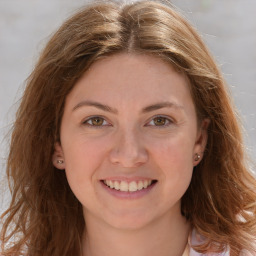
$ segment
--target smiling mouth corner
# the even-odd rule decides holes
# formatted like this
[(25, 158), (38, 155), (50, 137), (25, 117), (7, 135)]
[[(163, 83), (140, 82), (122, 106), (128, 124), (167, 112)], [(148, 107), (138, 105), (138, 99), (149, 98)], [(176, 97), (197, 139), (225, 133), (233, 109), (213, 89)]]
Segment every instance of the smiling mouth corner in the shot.
[(154, 185), (157, 181), (158, 180), (149, 180), (145, 179), (147, 180), (131, 181), (131, 182), (115, 180), (100, 180), (104, 185), (111, 189), (123, 192), (133, 192), (140, 191), (144, 189), (148, 188)]

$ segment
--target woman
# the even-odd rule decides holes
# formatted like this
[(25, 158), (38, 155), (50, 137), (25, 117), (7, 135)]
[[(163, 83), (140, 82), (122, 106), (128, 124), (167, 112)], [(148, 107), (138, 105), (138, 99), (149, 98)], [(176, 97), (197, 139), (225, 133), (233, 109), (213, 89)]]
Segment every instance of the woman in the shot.
[(76, 255), (83, 256), (106, 255), (159, 255), (163, 256), (192, 255), (237, 255), (244, 253), (255, 255), (256, 222), (255, 218), (256, 206), (255, 179), (247, 170), (240, 129), (221, 74), (202, 41), (192, 27), (171, 7), (155, 1), (143, 1), (122, 6), (113, 2), (100, 2), (86, 7), (65, 22), (48, 43), (29, 79), (17, 116), (13, 131), (7, 169), (12, 191), (12, 200), (9, 208), (2, 217), (4, 222), (1, 235), (3, 255)]

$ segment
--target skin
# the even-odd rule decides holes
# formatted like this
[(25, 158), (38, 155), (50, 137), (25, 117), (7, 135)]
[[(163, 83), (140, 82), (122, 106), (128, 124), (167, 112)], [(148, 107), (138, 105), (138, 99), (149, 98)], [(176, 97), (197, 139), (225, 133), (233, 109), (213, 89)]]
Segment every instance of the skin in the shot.
[[(89, 70), (82, 76), (66, 99), (60, 134), (61, 143), (56, 143), (53, 163), (57, 168), (65, 170), (70, 187), (82, 205), (86, 224), (83, 242), (83, 255), (90, 256), (102, 255), (139, 256), (149, 255), (174, 256), (181, 255), (187, 243), (190, 225), (181, 214), (180, 207), (180, 200), (190, 184), (194, 166), (198, 164), (201, 159), (207, 140), (207, 119), (198, 125), (194, 103), (190, 94), (188, 80), (184, 75), (175, 71), (170, 65), (157, 58), (151, 56), (122, 53), (105, 58), (93, 64)], [(157, 181), (151, 189), (141, 196), (133, 198), (128, 197), (124, 198), (110, 193), (101, 181), (106, 179), (131, 180), (150, 179)], [(201, 156), (200, 160), (194, 160), (197, 153)], [(65, 163), (57, 163), (61, 159)], [(100, 104), (107, 106), (103, 108)]]

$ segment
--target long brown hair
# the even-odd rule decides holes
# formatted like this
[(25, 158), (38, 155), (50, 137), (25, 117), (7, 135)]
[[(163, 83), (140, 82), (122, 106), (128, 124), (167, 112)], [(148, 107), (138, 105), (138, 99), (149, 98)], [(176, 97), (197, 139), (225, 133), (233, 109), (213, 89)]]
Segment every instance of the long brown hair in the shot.
[(252, 243), (256, 236), (256, 182), (247, 167), (240, 128), (222, 76), (211, 56), (195, 30), (171, 7), (156, 1), (142, 1), (120, 6), (120, 4), (108, 1), (91, 4), (82, 9), (65, 22), (49, 41), (27, 82), (27, 86), (18, 111), (13, 129), (9, 155), (7, 165), (7, 171), (12, 197), (9, 209), (2, 215), (3, 227), (1, 233), (3, 255), (59, 256), (70, 255), (79, 255), (82, 234), (85, 228), (81, 205), (70, 189), (64, 172), (57, 170), (52, 163), (55, 142), (59, 140), (59, 129), (66, 97), (82, 74), (97, 60), (121, 52), (147, 54), (163, 59), (178, 70), (186, 74), (190, 82), (190, 88), (199, 120), (209, 117), (210, 121), (208, 132), (209, 136), (204, 158), (194, 171), (191, 183), (182, 199), (181, 212), (188, 219), (195, 230), (206, 238), (203, 244), (194, 248), (200, 252), (222, 251), (229, 247), (232, 255), (238, 255), (243, 249), (254, 253)]

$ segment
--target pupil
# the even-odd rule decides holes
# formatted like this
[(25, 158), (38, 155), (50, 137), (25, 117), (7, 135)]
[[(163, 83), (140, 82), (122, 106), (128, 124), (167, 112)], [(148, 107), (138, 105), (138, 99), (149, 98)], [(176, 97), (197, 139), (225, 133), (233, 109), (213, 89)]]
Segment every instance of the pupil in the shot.
[(102, 125), (103, 121), (102, 118), (94, 118), (92, 122), (94, 125), (99, 125), (97, 126)]
[(160, 125), (164, 125), (165, 123), (165, 118), (158, 117), (160, 118), (157, 118), (153, 121), (155, 121), (155, 125), (159, 126)]

